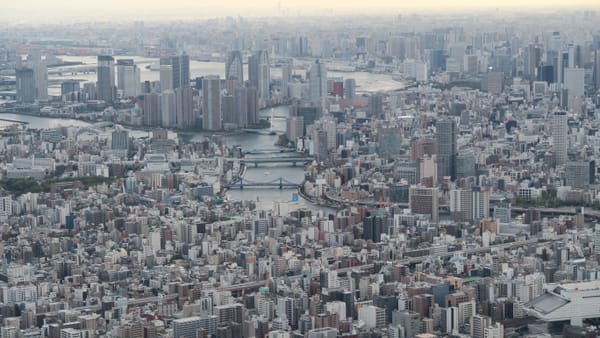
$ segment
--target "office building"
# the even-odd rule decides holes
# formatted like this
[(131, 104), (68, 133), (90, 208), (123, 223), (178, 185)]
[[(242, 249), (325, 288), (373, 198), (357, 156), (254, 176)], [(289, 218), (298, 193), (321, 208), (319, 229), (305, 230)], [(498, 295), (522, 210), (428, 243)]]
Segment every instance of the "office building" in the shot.
[(344, 91), (344, 99), (351, 99), (355, 98), (356, 94), (356, 83), (355, 79), (346, 79), (345, 78), (343, 87)]
[(381, 234), (383, 229), (382, 218), (371, 215), (364, 218), (363, 221), (363, 239), (372, 241), (375, 243), (381, 242)]
[(453, 179), (456, 177), (455, 172), (455, 161), (457, 153), (456, 141), (457, 137), (457, 127), (454, 121), (449, 118), (444, 118), (436, 122), (436, 150), (437, 166), (438, 182), (442, 182), (447, 175)]
[(485, 87), (489, 93), (498, 95), (502, 93), (504, 85), (504, 82), (505, 74), (501, 72), (493, 72), (489, 71), (491, 72), (486, 73), (485, 81)]
[(430, 215), (432, 222), (437, 223), (439, 219), (438, 200), (438, 188), (428, 188), (420, 186), (411, 186), (409, 190), (409, 205), (412, 213), (419, 214)]
[(527, 78), (531, 80), (536, 79), (536, 72), (539, 64), (541, 60), (542, 49), (538, 46), (534, 44), (529, 44), (526, 50), (524, 66), (524, 73)]
[[(161, 73), (161, 90), (174, 89), (181, 87), (190, 85), (190, 80), (189, 55), (183, 53), (183, 54), (176, 56), (165, 57), (160, 59)], [(162, 68), (165, 65), (171, 66), (171, 72), (172, 84), (170, 88), (162, 88), (162, 83), (168, 81), (169, 74), (168, 76), (169, 71), (168, 67), (164, 67), (164, 72), (165, 76), (164, 81), (162, 75), (163, 73)]]
[(383, 107), (384, 97), (382, 93), (374, 93), (368, 97), (368, 115), (373, 118), (380, 118), (383, 113)]
[(112, 104), (116, 97), (115, 77), (114, 62), (114, 57), (107, 55), (99, 55), (97, 58), (98, 65), (97, 66), (97, 82), (96, 86), (97, 94), (97, 99), (105, 102), (108, 104)]
[(35, 78), (34, 74), (34, 70), (30, 68), (17, 68), (16, 71), (16, 101), (23, 103), (33, 103), (36, 99)]
[(218, 76), (208, 76), (203, 79), (202, 83), (203, 99), (202, 97), (203, 129), (212, 130), (218, 130), (222, 129), (221, 93), (220, 83), (221, 81)]
[(327, 90), (327, 71), (326, 66), (324, 63), (317, 59), (311, 66), (310, 70), (308, 71), (309, 87), (309, 98), (313, 105), (322, 109), (326, 108)]
[(568, 158), (568, 123), (567, 125), (568, 118), (567, 113), (563, 111), (559, 111), (552, 114), (552, 129), (553, 149), (554, 155), (555, 165), (563, 165), (567, 162)]
[(141, 81), (140, 78), (140, 71), (137, 66), (132, 59), (121, 59), (117, 61), (117, 88), (122, 98), (123, 97), (134, 97), (138, 95)]
[(267, 51), (261, 50), (250, 56), (248, 60), (248, 69), (249, 81), (252, 86), (257, 88), (259, 103), (259, 107), (265, 107), (270, 101), (271, 96), (270, 93), (270, 66), (269, 55)]
[(237, 80), (239, 84), (244, 82), (243, 71), (243, 62), (241, 52), (236, 50), (237, 51), (232, 51), (228, 53), (226, 64), (226, 73), (225, 71), (226, 80)]
[(379, 130), (379, 153), (381, 157), (386, 158), (392, 158), (400, 154), (402, 139), (402, 133), (401, 129), (397, 128), (383, 128)]

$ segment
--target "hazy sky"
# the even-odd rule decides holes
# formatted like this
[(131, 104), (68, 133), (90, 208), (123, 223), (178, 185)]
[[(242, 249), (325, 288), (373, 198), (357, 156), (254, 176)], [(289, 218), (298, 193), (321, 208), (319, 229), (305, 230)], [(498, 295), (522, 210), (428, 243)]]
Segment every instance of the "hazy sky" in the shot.
[(91, 16), (103, 21), (110, 19), (109, 13), (121, 17), (126, 15), (130, 17), (151, 15), (156, 16), (163, 14), (206, 17), (206, 16), (243, 15), (262, 15), (266, 16), (281, 14), (280, 8), (292, 14), (297, 13), (326, 13), (330, 14), (356, 12), (360, 13), (392, 10), (400, 12), (404, 10), (415, 11), (424, 9), (431, 10), (505, 9), (532, 7), (539, 9), (562, 8), (576, 9), (582, 7), (589, 7), (600, 8), (600, 0), (328, 0), (173, 0), (169, 1), (161, 0), (103, 0), (99, 1), (73, 0), (0, 0), (0, 16), (9, 19), (26, 19), (30, 17), (46, 17), (57, 19), (61, 17), (86, 16)]

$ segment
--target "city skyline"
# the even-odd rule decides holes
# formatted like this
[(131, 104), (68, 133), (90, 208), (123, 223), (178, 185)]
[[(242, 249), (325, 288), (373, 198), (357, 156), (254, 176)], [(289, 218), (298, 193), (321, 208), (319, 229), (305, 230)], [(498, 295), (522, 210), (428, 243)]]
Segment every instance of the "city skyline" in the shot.
[(39, 0), (13, 4), (18, 15), (0, 9), (0, 17), (11, 17), (0, 29), (0, 338), (493, 338), (600, 337), (600, 134), (600, 11), (573, 5), (534, 1), (514, 12), (515, 0), (481, 4), (463, 0), (439, 6), (432, 0), (393, 6), (382, 0), (333, 2), (265, 0), (249, 5), (239, 0), (214, 3), (178, 1), (174, 4), (106, 1), (75, 7), (65, 0), (44, 3)]
[(264, 0), (249, 2), (241, 0), (229, 0), (211, 4), (189, 0), (178, 1), (167, 5), (157, 2), (147, 2), (136, 0), (124, 3), (116, 0), (108, 0), (101, 3), (84, 3), (74, 7), (70, 1), (60, 0), (51, 2), (40, 0), (29, 0), (7, 4), (0, 4), (0, 18), (10, 21), (25, 21), (32, 18), (45, 22), (44, 18), (51, 24), (58, 15), (63, 19), (72, 19), (92, 17), (97, 21), (132, 19), (130, 11), (135, 10), (138, 15), (142, 15), (149, 20), (165, 21), (179, 19), (206, 18), (224, 16), (249, 16), (316, 15), (379, 14), (425, 13), (488, 11), (520, 11), (526, 9), (535, 9), (539, 11), (563, 9), (568, 10), (600, 8), (599, 2), (592, 0), (578, 0), (567, 2), (556, 0), (536, 0), (524, 2), (516, 0), (498, 1), (459, 0), (442, 2), (435, 0), (427, 0), (416, 2), (391, 3), (385, 0), (373, 0), (367, 4), (358, 0), (321, 2), (316, 0), (303, 1), (299, 0)]

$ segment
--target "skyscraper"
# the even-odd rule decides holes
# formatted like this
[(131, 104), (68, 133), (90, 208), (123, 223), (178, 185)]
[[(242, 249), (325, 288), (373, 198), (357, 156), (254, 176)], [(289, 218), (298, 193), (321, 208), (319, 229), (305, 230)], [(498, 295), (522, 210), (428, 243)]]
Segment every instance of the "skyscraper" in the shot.
[(556, 111), (552, 116), (552, 128), (553, 148), (555, 163), (557, 165), (563, 165), (567, 162), (568, 156), (567, 150), (568, 146), (567, 141), (568, 141), (567, 137), (568, 129), (567, 121), (568, 117), (566, 112), (562, 111)]
[(247, 112), (247, 120), (248, 124), (254, 124), (258, 123), (259, 119), (258, 113), (259, 111), (259, 103), (258, 92), (256, 87), (247, 87), (247, 101), (248, 105)]
[(594, 51), (594, 73), (593, 73), (595, 89), (600, 91), (600, 49), (598, 49)]
[(233, 97), (234, 99), (234, 115), (235, 123), (240, 127), (246, 127), (248, 124), (248, 92), (247, 88), (242, 85), (238, 85), (235, 89)]
[(193, 89), (188, 85), (177, 88), (174, 90), (175, 96), (176, 120), (176, 124), (178, 128), (183, 129), (188, 129), (194, 127), (196, 121), (194, 113), (193, 104)]
[(112, 56), (104, 55), (99, 55), (97, 58), (98, 63), (97, 68), (97, 99), (102, 100), (111, 105), (115, 98), (116, 93), (115, 80), (114, 59)]
[(35, 89), (35, 83), (34, 70), (30, 68), (21, 67), (21, 68), (16, 69), (16, 101), (24, 103), (32, 103), (36, 100)]
[(308, 74), (309, 84), (309, 97), (311, 101), (314, 105), (324, 110), (326, 102), (327, 96), (327, 70), (325, 65), (320, 60), (316, 60), (314, 64), (312, 64)]
[(564, 71), (564, 88), (568, 90), (568, 94), (569, 102), (576, 97), (582, 97), (585, 93), (584, 89), (585, 73), (585, 69), (581, 68), (565, 68)]
[(132, 59), (121, 59), (117, 61), (117, 87), (123, 98), (124, 97), (133, 97), (137, 96), (139, 92), (140, 82), (140, 71), (137, 67)]
[(170, 65), (165, 65), (160, 65), (160, 81), (161, 91), (163, 92), (169, 90), (173, 90), (173, 67)]
[(436, 149), (438, 168), (438, 182), (441, 182), (445, 176), (449, 176), (455, 179), (455, 161), (457, 149), (456, 150), (457, 127), (453, 120), (448, 118), (444, 118), (436, 122)]
[(207, 76), (202, 80), (203, 101), (202, 111), (203, 113), (203, 128), (209, 130), (220, 130), (222, 126), (221, 98), (220, 79), (218, 76)]
[(270, 99), (270, 65), (269, 56), (267, 51), (262, 50), (254, 53), (253, 55), (249, 57), (248, 64), (249, 82), (257, 89), (259, 100), (259, 107), (265, 107)]
[(39, 51), (33, 51), (27, 56), (26, 60), (18, 59), (16, 66), (17, 94), (17, 101), (22, 102), (32, 102), (36, 100), (43, 101), (48, 100), (48, 78), (46, 61)]
[(162, 92), (161, 97), (161, 125), (164, 127), (174, 127), (177, 125), (175, 92), (172, 90), (167, 90)]
[[(184, 53), (183, 54), (176, 56), (165, 57), (160, 59), (160, 63), (161, 67), (165, 65), (170, 65), (172, 74), (172, 86), (170, 89), (174, 89), (185, 86), (189, 86), (190, 84), (189, 56)], [(168, 66), (165, 70), (165, 76), (168, 71)], [(170, 88), (161, 88), (161, 90), (169, 89)], [(163, 81), (161, 76), (161, 85)]]
[(160, 98), (159, 94), (155, 93), (150, 93), (142, 95), (143, 121), (144, 125), (149, 126), (156, 126), (160, 125), (162, 119), (160, 112)]
[(243, 62), (241, 52), (236, 50), (237, 51), (232, 51), (228, 53), (228, 58), (226, 64), (226, 70), (225, 74), (226, 76), (226, 80), (230, 80), (234, 79), (239, 81), (239, 83), (243, 83), (244, 80), (243, 75)]
[(372, 215), (364, 218), (363, 221), (363, 239), (367, 240), (371, 240), (375, 243), (381, 242), (382, 224), (382, 219)]
[(525, 75), (530, 79), (536, 79), (536, 71), (539, 64), (541, 60), (541, 49), (534, 44), (529, 44), (527, 49), (526, 58), (524, 66), (525, 70)]
[(596, 224), (594, 228), (595, 232), (594, 233), (594, 253), (597, 255), (595, 256), (600, 256), (600, 224)]
[(344, 98), (347, 99), (352, 99), (355, 97), (356, 93), (356, 83), (355, 79), (345, 79), (343, 89), (344, 87)]
[(291, 81), (292, 77), (292, 70), (293, 66), (292, 64), (293, 60), (290, 60), (289, 62), (282, 65), (281, 69), (282, 75), (281, 86), (280, 91), (281, 89), (281, 97), (285, 99), (289, 97), (289, 82)]

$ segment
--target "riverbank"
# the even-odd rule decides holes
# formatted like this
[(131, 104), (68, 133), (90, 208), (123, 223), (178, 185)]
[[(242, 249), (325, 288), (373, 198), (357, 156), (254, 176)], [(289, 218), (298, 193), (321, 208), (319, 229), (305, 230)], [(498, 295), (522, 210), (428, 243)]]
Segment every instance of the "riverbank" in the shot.
[[(121, 126), (131, 130), (147, 132), (147, 131), (158, 128), (170, 131), (178, 134), (178, 135), (190, 137), (201, 135), (208, 136), (230, 136), (239, 135), (247, 133), (264, 133), (267, 128), (263, 129), (253, 129), (239, 128), (227, 130), (219, 130), (189, 129), (182, 129), (166, 127), (154, 127), (139, 125), (133, 125), (125, 123), (112, 121), (107, 119), (89, 118), (82, 117), (81, 115), (60, 115), (46, 114), (35, 112), (11, 111), (0, 111), (0, 119), (17, 124), (28, 124), (28, 122), (11, 119), (2, 119), (2, 114), (7, 114), (21, 116), (27, 116), (37, 118), (51, 119), (68, 120), (74, 120), (90, 124), (91, 125), (99, 123), (108, 123)], [(32, 129), (40, 129), (38, 128), (29, 128)]]
[(345, 206), (341, 205), (324, 201), (320, 199), (316, 199), (306, 194), (304, 190), (304, 185), (306, 181), (303, 181), (298, 190), (298, 193), (300, 197), (301, 197), (310, 203), (318, 206), (333, 209), (337, 211), (343, 209), (344, 207)]

